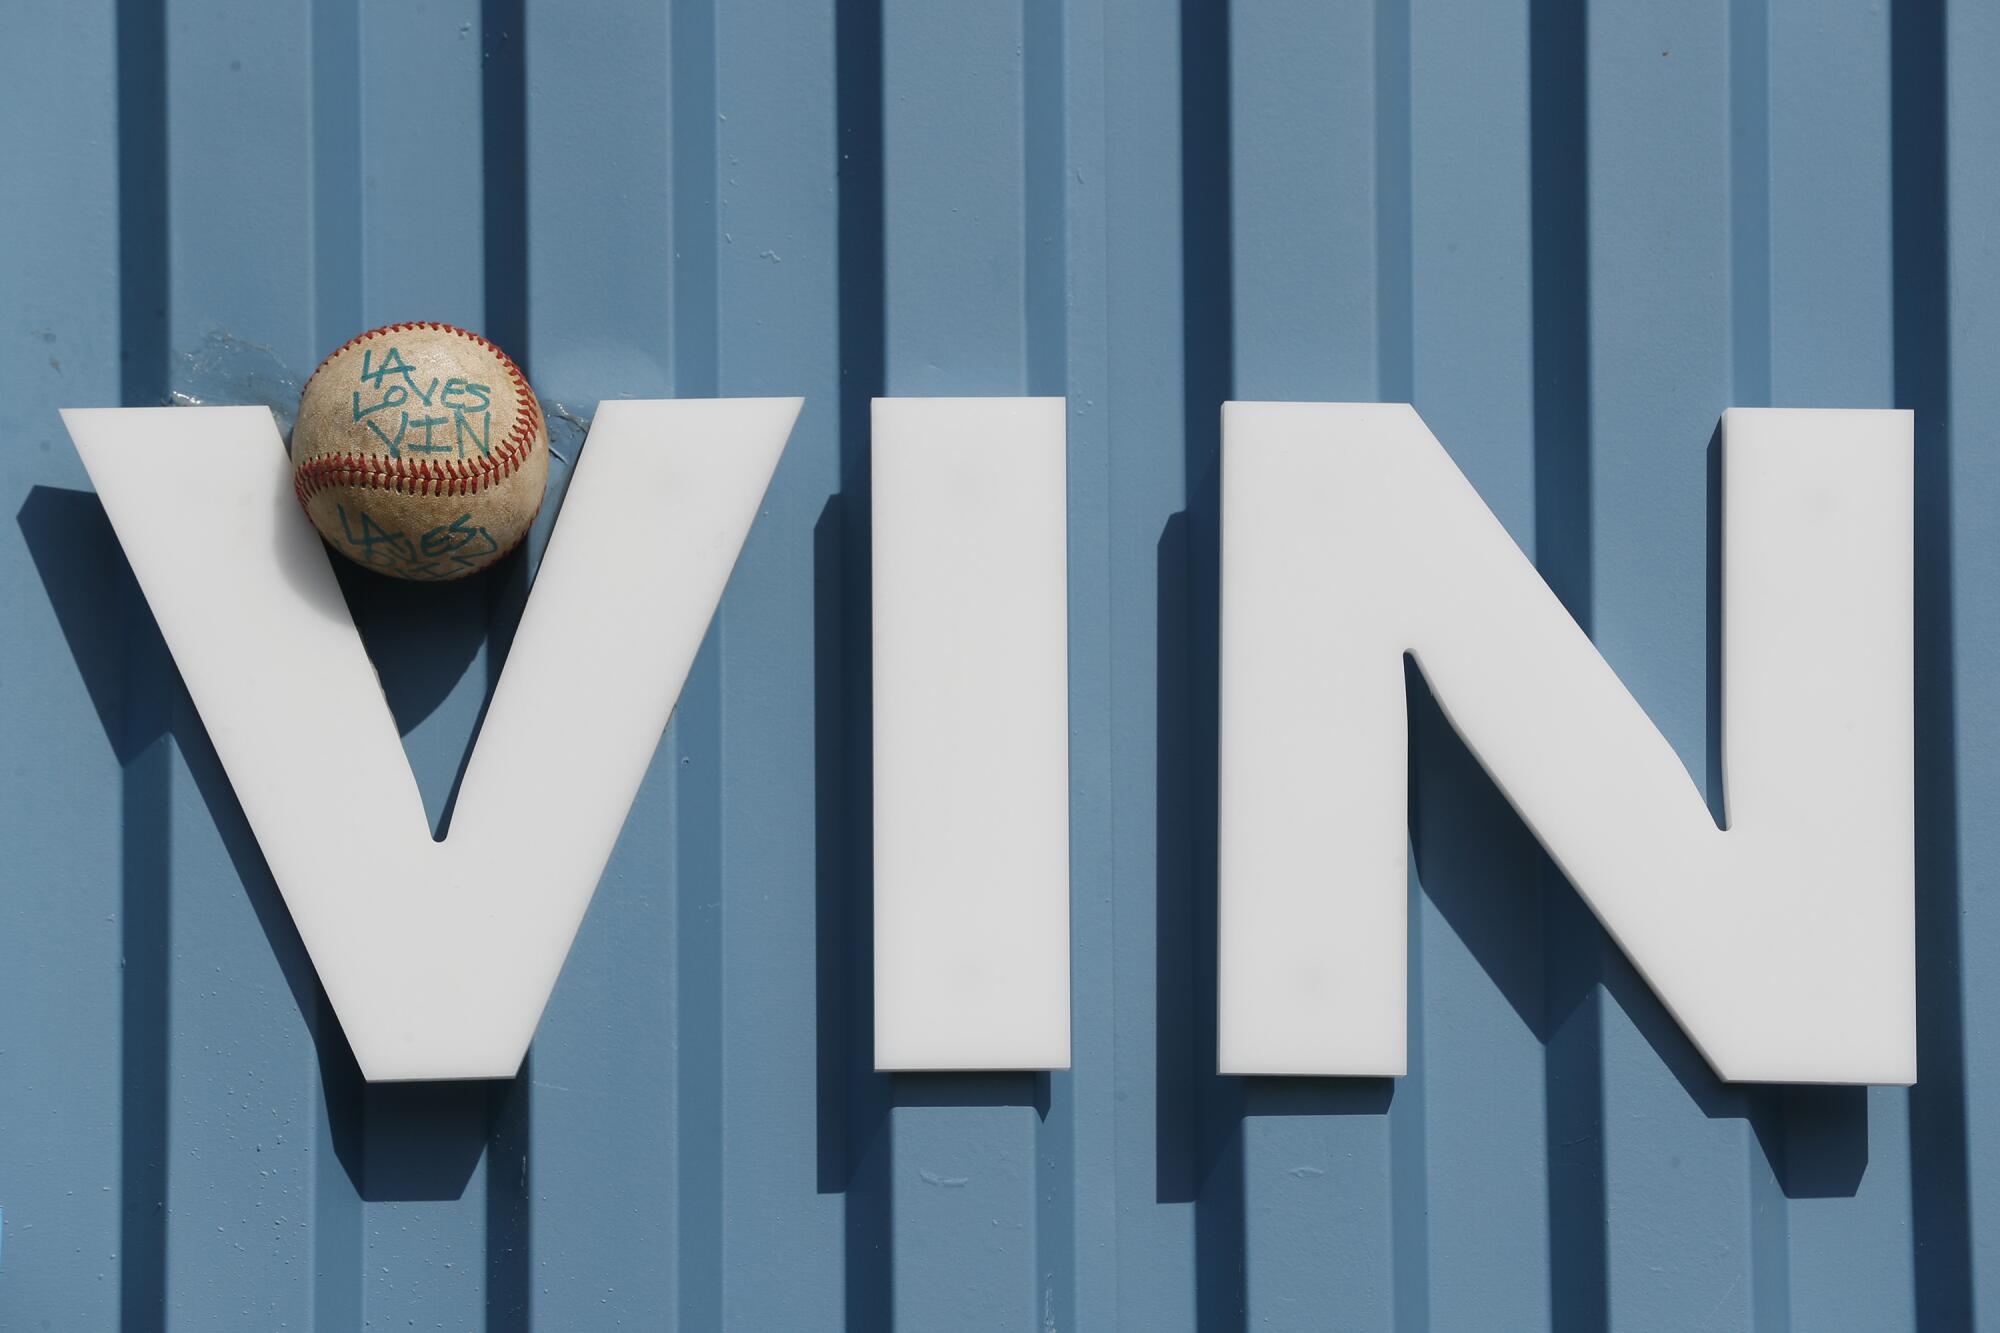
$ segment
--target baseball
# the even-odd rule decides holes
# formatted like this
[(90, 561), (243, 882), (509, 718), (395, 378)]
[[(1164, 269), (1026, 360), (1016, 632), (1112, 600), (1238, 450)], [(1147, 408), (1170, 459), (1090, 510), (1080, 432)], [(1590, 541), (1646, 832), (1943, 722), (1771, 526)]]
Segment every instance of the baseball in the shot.
[(547, 427), (535, 396), (515, 363), (488, 339), (444, 323), (402, 323), (363, 332), (326, 357), (305, 384), (291, 445), (297, 499), (329, 546), (356, 562), (397, 578), (441, 582), (466, 576), (500, 559), (524, 536), (540, 507), (548, 475)]

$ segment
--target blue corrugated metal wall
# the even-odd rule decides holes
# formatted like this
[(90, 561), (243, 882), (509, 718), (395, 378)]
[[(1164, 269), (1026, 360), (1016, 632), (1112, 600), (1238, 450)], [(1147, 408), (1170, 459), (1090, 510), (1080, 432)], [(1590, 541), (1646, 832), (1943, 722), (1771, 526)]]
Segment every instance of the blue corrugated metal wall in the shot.
[[(0, 540), (0, 1192), (0, 1329), (725, 1328), (1959, 1329), (2000, 1320), (2000, 747), (2000, 472), (1991, 425), (2000, 406), (2000, 14), (1990, 4), (1777, 0), (1138, 3), (539, 0), (13, 0), (0, 47), (0, 493), (15, 521)], [(1411, 1076), (1398, 1082), (1223, 1080), (1211, 1075), (1217, 404), (1228, 397), (1412, 399), (1700, 778), (1716, 771), (1710, 437), (1724, 405), (1912, 406), (1918, 412), (1921, 1082), (1913, 1092), (1719, 1086), (1423, 699), (1414, 707)], [(60, 405), (283, 400), (320, 354), (358, 327), (413, 317), (470, 323), (522, 356), (545, 397), (586, 418), (600, 396), (805, 393), (805, 415), (519, 1080), (503, 1085), (365, 1088), (56, 416)], [(1048, 1077), (877, 1078), (869, 1071), (867, 398), (883, 392), (1070, 396), (1075, 1071)], [(519, 571), (452, 591), (347, 583), (434, 813), (448, 795), (525, 582)]]

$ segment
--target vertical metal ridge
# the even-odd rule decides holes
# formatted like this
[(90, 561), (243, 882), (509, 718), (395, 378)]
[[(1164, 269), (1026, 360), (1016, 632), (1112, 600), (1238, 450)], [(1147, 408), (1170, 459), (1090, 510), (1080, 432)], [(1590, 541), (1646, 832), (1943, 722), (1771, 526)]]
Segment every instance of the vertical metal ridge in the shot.
[(483, 204), (484, 333), (507, 351), (525, 370), (533, 372), (527, 338), (528, 261), (526, 147), (528, 94), (523, 0), (481, 0)]
[[(1730, 0), (1726, 48), (1729, 98), (1728, 127), (1729, 282), (1732, 406), (1761, 406), (1773, 402), (1770, 125), (1770, 18), (1767, 0)], [(1744, 1165), (1748, 1175), (1752, 1316), (1758, 1329), (1787, 1330), (1792, 1324), (1790, 1210), (1784, 1182), (1787, 1103), (1780, 1089), (1744, 1089), (1742, 1102), (1752, 1133), (1746, 1136)], [(1727, 799), (1723, 766), (1721, 480), (1720, 427), (1708, 453), (1706, 596), (1707, 619), (1706, 708), (1707, 759), (1704, 789), (1717, 824), (1727, 827)]]
[[(486, 334), (532, 374), (534, 348), (530, 345), (527, 147), (528, 120), (527, 41), (523, 0), (481, 0), (480, 25), (482, 130), (483, 314)], [(530, 1316), (531, 1225), (529, 1147), (533, 1104), (531, 1051), (516, 1079), (492, 1084), (485, 1095), (485, 1326), (489, 1333), (526, 1330)], [(507, 573), (509, 584), (496, 599), (497, 628), (487, 651), (488, 699), (504, 663), (508, 643), (527, 593), (526, 557), (518, 557)]]
[(1414, 398), (1414, 335), (1412, 173), (1412, 26), (1409, 0), (1376, 0), (1374, 16), (1376, 265), (1377, 273), (1377, 392), (1383, 401), (1408, 402)]
[[(121, 1034), (119, 1296), (121, 1327), (134, 1331), (157, 1327), (165, 1320), (168, 1174), (169, 891), (171, 667), (151, 615), (128, 571), (121, 580), (126, 649), (124, 737), (117, 738), (122, 772)], [(128, 406), (164, 404), (170, 386), (167, 42), (164, 0), (118, 0), (116, 23), (118, 241), (120, 398)]]
[(324, 355), (361, 328), (363, 171), (361, 162), (360, 21), (357, 6), (342, 0), (312, 0), (309, 67), (311, 135), (309, 188), (315, 354)]
[(1109, 368), (1106, 348), (1105, 25), (1103, 7), (1091, 0), (1062, 9), (1045, 95), (1063, 99), (1058, 170), (1063, 188), (1062, 262), (1053, 293), (1063, 320), (1063, 390), (1069, 399), (1071, 750), (1072, 910), (1072, 1070), (1054, 1077), (1051, 1098), (1065, 1118), (1063, 1152), (1046, 1170), (1060, 1173), (1067, 1231), (1037, 1231), (1044, 1255), (1060, 1241), (1064, 1253), (1040, 1261), (1045, 1282), (1064, 1282), (1038, 1312), (1043, 1330), (1112, 1327), (1118, 1320), (1120, 1203), (1115, 1122), (1119, 1101), (1116, 858), (1112, 810), (1117, 738), (1112, 721), (1113, 661), (1111, 627), (1116, 534), (1106, 393)]
[(121, 1214), (119, 1264), (121, 1327), (134, 1332), (158, 1327), (166, 1318), (169, 1172), (168, 1095), (172, 937), (171, 810), (173, 693), (179, 682), (147, 606), (128, 570), (120, 578), (126, 628), (125, 733), (122, 739), (121, 852), (123, 885), (121, 919)]
[[(347, 339), (361, 326), (363, 277), (360, 70), (360, 21), (357, 7), (339, 0), (312, 0), (309, 36), (310, 171), (307, 192), (310, 234), (313, 354), (319, 356)], [(365, 1249), (360, 1181), (364, 1178), (363, 1083), (329, 999), (315, 976), (307, 1022), (316, 1051), (317, 1096), (312, 1105), (311, 1242), (310, 1308), (315, 1327), (329, 1332), (361, 1324)]]
[[(1937, 75), (1932, 85), (1907, 89), (1915, 104), (1896, 116), (1897, 402), (1917, 409), (1917, 493), (1918, 892), (1919, 1046), (1930, 1031), (1946, 1049), (1920, 1055), (1918, 1090), (1936, 1074), (1944, 1077), (1911, 1130), (1937, 1131), (1942, 1139), (1925, 1167), (1941, 1176), (1923, 1195), (1946, 1215), (1918, 1238), (1939, 1245), (1938, 1262), (1919, 1271), (1919, 1290), (1935, 1280), (1939, 1298), (1920, 1307), (1935, 1327), (2000, 1325), (2000, 1147), (1992, 1133), (2000, 1059), (1988, 1017), (1999, 1010), (2000, 906), (1989, 886), (2000, 880), (2000, 756), (1990, 739), (2000, 733), (2000, 659), (1992, 591), (2000, 576), (2000, 461), (1989, 441), (2000, 404), (1989, 368), (2000, 358), (1993, 320), (2000, 288), (1989, 223), (1999, 213), (1992, 162), (2000, 136), (2000, 106), (1985, 75), (2000, 48), (2000, 15), (1988, 5), (1941, 0), (1942, 17), (1915, 5), (1895, 4), (1896, 36), (1895, 88), (1922, 77), (1927, 54)], [(1963, 1277), (1953, 1268), (1959, 1254), (1968, 1256)], [(1905, 237), (1916, 252), (1903, 264)]]
[[(1409, 0), (1377, 0), (1374, 9), (1374, 163), (1376, 299), (1375, 394), (1382, 401), (1411, 402), (1415, 400), (1414, 189), (1413, 61), (1412, 14)], [(1406, 892), (1406, 1075), (1388, 1090), (1390, 1299), (1398, 1327), (1427, 1328), (1431, 1311), (1431, 1283), (1425, 1059), (1425, 986), (1422, 891), (1413, 854)], [(1413, 718), (1409, 730), (1406, 809), (1414, 812), (1421, 767), (1426, 761)]]
[(327, 994), (314, 977), (308, 1025), (317, 1055), (315, 1068), (318, 1096), (311, 1106), (311, 1252), (313, 1268), (308, 1280), (313, 1328), (328, 1333), (357, 1327), (361, 1322), (364, 1253), (363, 1208), (358, 1183), (364, 1177), (363, 1082)]
[[(533, 1255), (532, 1162), (535, 1057), (531, 1047), (514, 1078), (493, 1081), (483, 1088), (484, 1185), (485, 1333), (526, 1333), (532, 1321), (531, 1272)], [(501, 575), (493, 600), (493, 624), (486, 649), (487, 689), (472, 732), (475, 743), (528, 593), (532, 562), (539, 559), (539, 550), (524, 550)], [(458, 782), (454, 778), (452, 798), (455, 803)], [(525, 335), (525, 311), (520, 322)]]
[(688, 677), (668, 744), (674, 776), (673, 856), (676, 868), (676, 1014), (675, 1037), (678, 1185), (677, 1326), (689, 1330), (724, 1327), (721, 1216), (726, 1203), (719, 1146), (725, 1132), (721, 1111), (723, 1065), (721, 1002), (720, 792), (721, 668), (718, 636), (711, 630)]
[(1023, 6), (1024, 211), (1025, 259), (1024, 312), (1027, 394), (1056, 397), (1066, 393), (1068, 346), (1065, 300), (1067, 283), (1066, 206), (1067, 201), (1064, 12), (1060, 6), (1030, 3)]
[[(723, 1212), (731, 1206), (720, 1145), (725, 1134), (722, 1087), (727, 1061), (723, 984), (724, 950), (723, 738), (727, 667), (725, 607), (719, 607), (685, 685), (669, 740), (675, 787), (678, 938), (677, 1095), (678, 1103), (678, 1327), (690, 1330), (724, 1327), (727, 1322)], [(674, 392), (678, 396), (709, 396), (718, 392), (718, 217), (716, 8), (711, 0), (688, 0), (670, 9), (671, 264), (669, 331)]]
[[(1406, 893), (1408, 1015), (1406, 1031), (1407, 1074), (1390, 1086), (1386, 1110), (1389, 1124), (1391, 1299), (1397, 1328), (1430, 1328), (1435, 1274), (1431, 1263), (1429, 1130), (1424, 1065), (1426, 1027), (1423, 890), (1413, 854)], [(1422, 766), (1428, 756), (1421, 752), (1450, 739), (1441, 732), (1441, 717), (1418, 718), (1412, 714), (1408, 734), (1407, 805), (1415, 815)], [(1419, 679), (1413, 660), (1405, 656), (1405, 678), (1414, 685)], [(1414, 706), (1416, 692), (1406, 687), (1406, 699)], [(1411, 818), (1413, 853), (1418, 830)]]
[[(1065, 14), (1062, 6), (1028, 3), (1022, 9), (1023, 184), (1025, 385), (1028, 395), (1065, 396), (1069, 390), (1067, 207), (1068, 201)], [(1075, 870), (1080, 833), (1073, 800), (1078, 763), (1077, 729), (1071, 724), (1070, 920), (1071, 1070), (1038, 1074), (1038, 1098), (1047, 1110), (1035, 1120), (1035, 1291), (1031, 1302), (1038, 1327), (1073, 1327), (1077, 1276), (1077, 1104), (1074, 1096), (1077, 885)], [(1069, 442), (1069, 507), (1074, 514), (1077, 464), (1075, 441)], [(1074, 589), (1078, 574), (1073, 518), (1069, 546), (1069, 586)], [(1075, 626), (1071, 616), (1070, 661), (1076, 655)], [(1072, 716), (1077, 682), (1073, 668), (1070, 675)]]
[(531, 1163), (530, 1158), (533, 1054), (528, 1055), (515, 1079), (498, 1081), (488, 1089), (485, 1158), (485, 1246), (486, 1250), (485, 1333), (526, 1333), (531, 1326)]
[(121, 397), (126, 406), (156, 406), (165, 402), (170, 383), (169, 357), (170, 251), (167, 168), (169, 161), (165, 0), (118, 0), (116, 27), (120, 321), (119, 330)]
[(1729, 10), (1729, 80), (1732, 340), (1734, 395), (1731, 406), (1762, 406), (1772, 402), (1769, 11), (1768, 0), (1731, 0)]
[(1530, 0), (1530, 162), (1532, 213), (1532, 334), (1535, 386), (1535, 556), (1542, 575), (1585, 631), (1591, 630), (1590, 438), (1592, 394), (1587, 36), (1586, 10), (1575, 0)]
[[(1180, 9), (1180, 153), (1184, 513), (1181, 517), (1177, 600), (1184, 618), (1182, 641), (1161, 643), (1162, 673), (1178, 660), (1184, 712), (1161, 723), (1180, 734), (1177, 746), (1184, 761), (1173, 792), (1161, 791), (1163, 826), (1182, 826), (1185, 840), (1169, 854), (1183, 859), (1188, 914), (1194, 1045), (1192, 1059), (1197, 1321), (1203, 1329), (1242, 1329), (1247, 1315), (1242, 1079), (1217, 1077), (1216, 822), (1217, 634), (1219, 630), (1220, 408), (1234, 390), (1235, 320), (1232, 169), (1231, 5), (1183, 0)], [(1170, 598), (1168, 571), (1162, 570), (1163, 611)]]
[(1915, 411), (1916, 565), (1914, 607), (1916, 701), (1917, 943), (1919, 1071), (1909, 1099), (1917, 1325), (1924, 1330), (1971, 1327), (1976, 1315), (1969, 1169), (1959, 789), (1954, 519), (1953, 356), (1951, 305), (1949, 26), (1944, 5), (1936, 0), (1899, 0), (1891, 6), (1890, 51), (1894, 396), (1897, 405)]
[(835, 568), (829, 595), (839, 622), (840, 721), (831, 738), (828, 772), (839, 774), (846, 796), (830, 814), (839, 827), (839, 851), (831, 858), (846, 941), (845, 1012), (843, 1311), (847, 1328), (891, 1328), (894, 1303), (893, 1204), (890, 1176), (893, 1148), (889, 1079), (873, 1069), (872, 712), (870, 477), (871, 399), (886, 390), (886, 326), (884, 110), (884, 30), (882, 0), (856, 0), (836, 6), (834, 63), (836, 152), (839, 488), (829, 508), (837, 526), (828, 541)]
[(1749, 1177), (1750, 1215), (1749, 1219), (1752, 1313), (1755, 1328), (1766, 1333), (1787, 1333), (1793, 1327), (1790, 1210), (1783, 1176), (1787, 1133), (1786, 1100), (1781, 1088), (1756, 1088), (1745, 1091), (1745, 1109), (1752, 1133), (1746, 1136), (1745, 1167)]
[[(1529, 0), (1529, 80), (1535, 552), (1537, 568), (1586, 632), (1592, 625), (1590, 207), (1587, 15), (1576, 0)], [(1543, 891), (1546, 1140), (1551, 1325), (1561, 1333), (1587, 1333), (1608, 1321), (1608, 1234), (1604, 1175), (1601, 960), (1610, 943), (1571, 886), (1543, 856)]]
[(718, 170), (717, 156), (716, 9), (714, 0), (679, 0), (670, 10), (672, 185), (672, 344), (674, 391), (678, 396), (712, 396), (718, 392)]

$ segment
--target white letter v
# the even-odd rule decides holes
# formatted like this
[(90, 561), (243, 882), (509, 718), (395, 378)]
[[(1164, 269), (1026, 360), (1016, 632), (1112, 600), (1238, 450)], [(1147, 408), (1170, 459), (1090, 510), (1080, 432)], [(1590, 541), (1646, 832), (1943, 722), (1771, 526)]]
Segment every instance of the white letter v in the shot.
[(319, 537), (297, 509), (283, 444), (263, 407), (66, 410), (64, 418), (368, 1080), (511, 1077), (518, 1068), (801, 407), (792, 399), (607, 401), (599, 408), (460, 787), (449, 837), (435, 842), (394, 722)]

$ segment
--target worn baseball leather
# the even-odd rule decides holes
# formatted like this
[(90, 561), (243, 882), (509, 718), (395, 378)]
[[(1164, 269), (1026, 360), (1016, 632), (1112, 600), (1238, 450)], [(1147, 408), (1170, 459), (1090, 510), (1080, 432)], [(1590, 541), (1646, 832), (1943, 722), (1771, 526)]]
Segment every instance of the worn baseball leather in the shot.
[(538, 402), (517, 367), (501, 350), (480, 336), (442, 323), (395, 324), (361, 334), (326, 358), (305, 385), (291, 446), (298, 500), (329, 545), (346, 557), (392, 577), (440, 582), (466, 576), (502, 557), (523, 537), (539, 509), (546, 488), (548, 457), (546, 425)]

